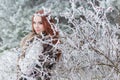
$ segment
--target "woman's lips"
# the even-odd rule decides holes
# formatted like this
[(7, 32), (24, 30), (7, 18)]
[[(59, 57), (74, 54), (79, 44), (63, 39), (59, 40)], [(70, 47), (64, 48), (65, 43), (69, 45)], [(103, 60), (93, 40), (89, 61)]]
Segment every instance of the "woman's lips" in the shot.
[(36, 30), (38, 32), (41, 30)]

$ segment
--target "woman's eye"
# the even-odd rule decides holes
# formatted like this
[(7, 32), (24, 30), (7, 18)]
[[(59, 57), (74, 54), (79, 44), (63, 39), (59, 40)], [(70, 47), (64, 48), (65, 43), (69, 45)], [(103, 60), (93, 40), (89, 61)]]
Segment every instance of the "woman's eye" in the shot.
[(42, 22), (39, 22), (39, 24), (42, 24)]

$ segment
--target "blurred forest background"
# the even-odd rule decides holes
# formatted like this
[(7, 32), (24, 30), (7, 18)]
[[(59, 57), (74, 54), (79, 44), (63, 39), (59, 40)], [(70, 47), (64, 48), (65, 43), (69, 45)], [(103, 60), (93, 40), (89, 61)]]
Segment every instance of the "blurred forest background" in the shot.
[[(0, 25), (1, 23), (0, 28), (0, 52), (2, 52), (4, 50), (12, 48), (18, 46), (19, 42), (23, 36), (25, 36), (31, 29), (31, 18), (34, 12), (41, 9), (43, 7), (50, 9), (51, 9), (52, 13), (52, 17), (53, 16), (59, 19), (60, 23), (59, 21), (58, 27), (62, 27), (64, 31), (64, 28), (67, 28), (62, 26), (68, 26), (68, 25), (70, 26), (64, 16), (59, 15), (63, 13), (64, 13), (70, 10), (72, 10), (72, 6), (70, 2), (70, 0), (8, 0), (10, 1), (4, 0), (0, 0)], [(82, 6), (85, 6), (85, 8), (90, 8), (89, 1), (95, 2), (96, 6), (99, 5), (105, 8), (111, 6), (115, 9), (113, 11), (107, 14), (107, 16), (110, 22), (113, 23), (113, 24), (118, 22), (119, 24), (119, 18), (120, 4), (119, 0), (72, 0), (75, 1), (75, 8), (78, 8)], [(62, 24), (64, 24), (63, 25), (59, 25)], [(79, 13), (78, 15), (80, 15)]]
[(120, 80), (120, 25), (120, 0), (0, 0), (0, 50), (0, 54), (1, 56), (11, 49), (15, 48), (19, 48), (19, 44), (21, 39), (28, 33), (31, 31), (31, 19), (33, 14), (44, 7), (45, 8), (51, 10), (51, 16), (55, 19), (56, 23), (55, 24), (57, 27), (60, 33), (60, 37), (63, 43), (59, 46), (63, 53), (63, 58), (61, 63), (62, 67), (58, 68), (56, 73), (57, 73), (58, 80)]
[[(0, 8), (0, 25), (1, 23), (0, 28), (1, 29), (0, 36), (0, 52), (1, 52), (8, 49), (15, 47), (17, 47), (19, 44), (19, 42), (21, 39), (23, 37), (28, 33), (31, 31), (31, 19), (33, 14), (37, 11), (41, 9), (43, 8), (41, 7), (44, 7), (48, 9), (51, 9), (52, 15), (54, 17), (60, 17), (60, 13), (64, 12), (65, 10), (65, 8), (69, 8), (70, 7), (69, 0), (8, 0), (10, 1), (5, 0), (1, 0), (0, 3), (1, 3)], [(65, 21), (64, 18), (59, 19), (64, 22)]]

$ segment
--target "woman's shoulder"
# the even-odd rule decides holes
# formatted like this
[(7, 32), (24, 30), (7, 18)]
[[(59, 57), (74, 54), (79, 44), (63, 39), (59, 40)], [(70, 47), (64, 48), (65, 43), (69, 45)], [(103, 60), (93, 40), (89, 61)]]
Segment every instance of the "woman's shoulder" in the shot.
[(21, 39), (20, 43), (20, 47), (23, 47), (21, 46), (25, 45), (25, 43), (26, 41), (31, 39), (32, 37), (33, 39), (34, 34), (31, 32), (29, 33)]

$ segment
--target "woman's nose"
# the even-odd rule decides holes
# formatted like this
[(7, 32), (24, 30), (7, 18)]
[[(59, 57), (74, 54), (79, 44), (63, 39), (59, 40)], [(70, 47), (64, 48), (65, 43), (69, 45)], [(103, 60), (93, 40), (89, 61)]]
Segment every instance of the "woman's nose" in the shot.
[(36, 24), (36, 27), (39, 27), (39, 24)]

